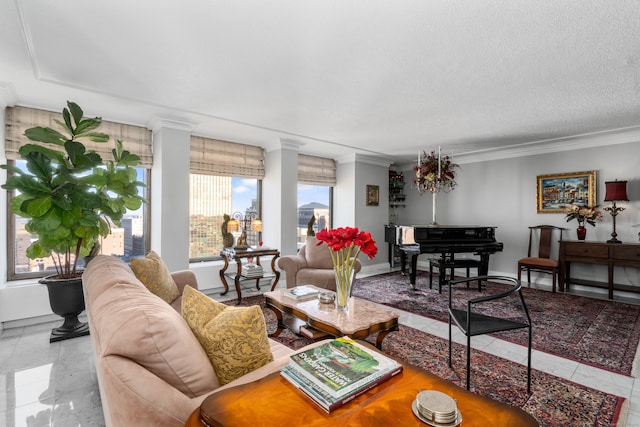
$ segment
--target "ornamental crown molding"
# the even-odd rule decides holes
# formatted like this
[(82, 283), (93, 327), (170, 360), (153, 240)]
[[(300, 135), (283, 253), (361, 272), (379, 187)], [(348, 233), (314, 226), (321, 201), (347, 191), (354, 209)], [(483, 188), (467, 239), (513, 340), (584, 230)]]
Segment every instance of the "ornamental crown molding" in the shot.
[(151, 119), (147, 124), (147, 128), (155, 132), (159, 131), (162, 129), (169, 129), (181, 131), (191, 133), (195, 127), (195, 123), (188, 122), (180, 119), (167, 117), (158, 116)]
[(306, 143), (295, 139), (287, 138), (280, 138), (277, 142), (268, 145), (264, 148), (268, 152), (274, 151), (282, 149), (299, 152), (301, 148), (305, 146)]
[[(610, 130), (587, 133), (531, 142), (523, 144), (517, 144), (463, 153), (454, 153), (450, 155), (456, 164), (466, 164), (513, 158), (523, 157), (591, 148), (630, 143), (640, 143), (640, 125)], [(398, 169), (409, 169), (415, 166), (415, 160), (404, 162), (393, 164)]]
[(15, 105), (17, 102), (17, 98), (14, 86), (9, 83), (0, 81), (0, 108), (4, 108), (6, 107)]
[(339, 163), (345, 163), (354, 162), (365, 163), (369, 164), (388, 168), (394, 162), (387, 158), (365, 155), (358, 153), (351, 153), (353, 154), (345, 155), (335, 160)]
[(576, 150), (587, 148), (599, 147), (637, 142), (640, 142), (640, 126), (629, 127), (588, 133), (544, 140), (521, 144), (454, 155), (456, 163), (460, 164), (481, 162), (486, 161), (538, 155)]

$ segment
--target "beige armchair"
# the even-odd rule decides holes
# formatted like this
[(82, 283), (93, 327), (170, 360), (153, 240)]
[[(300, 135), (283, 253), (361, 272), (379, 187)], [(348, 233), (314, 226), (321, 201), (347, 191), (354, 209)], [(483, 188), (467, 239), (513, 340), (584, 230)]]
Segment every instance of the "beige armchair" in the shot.
[[(299, 285), (310, 284), (318, 287), (335, 291), (336, 287), (332, 261), (330, 251), (326, 244), (317, 245), (318, 241), (315, 237), (307, 237), (307, 242), (300, 249), (297, 255), (293, 255), (283, 256), (278, 259), (278, 267), (285, 273), (286, 279), (286, 287), (291, 288)], [(354, 269), (356, 275), (361, 269), (361, 264), (357, 259)]]

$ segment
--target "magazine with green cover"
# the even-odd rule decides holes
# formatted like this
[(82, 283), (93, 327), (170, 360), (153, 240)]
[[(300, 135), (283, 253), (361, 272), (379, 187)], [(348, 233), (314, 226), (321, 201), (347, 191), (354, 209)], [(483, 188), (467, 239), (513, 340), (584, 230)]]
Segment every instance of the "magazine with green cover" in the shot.
[(289, 366), (319, 386), (334, 397), (340, 397), (354, 390), (376, 378), (396, 368), (399, 364), (394, 360), (387, 357), (376, 351), (370, 350), (347, 337), (341, 337), (313, 348), (290, 356)]
[(357, 389), (342, 396), (337, 398), (331, 395), (316, 384), (287, 365), (281, 368), (280, 372), (282, 377), (284, 378), (301, 391), (315, 403), (329, 413), (363, 394), (390, 379), (394, 376), (402, 372), (403, 367), (400, 363), (396, 368), (378, 377), (373, 377), (370, 382), (364, 384)]

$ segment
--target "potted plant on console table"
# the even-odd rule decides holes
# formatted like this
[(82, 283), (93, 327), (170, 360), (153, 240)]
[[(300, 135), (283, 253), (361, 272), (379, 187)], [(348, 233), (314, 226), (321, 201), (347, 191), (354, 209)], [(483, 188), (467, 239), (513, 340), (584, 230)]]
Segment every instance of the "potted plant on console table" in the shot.
[(15, 195), (11, 200), (10, 208), (13, 213), (28, 219), (24, 229), (37, 237), (26, 250), (27, 258), (34, 259), (52, 257), (57, 273), (44, 278), (39, 282), (47, 285), (52, 312), (65, 318), (63, 325), (52, 330), (50, 342), (89, 334), (88, 325), (79, 321), (77, 316), (85, 309), (82, 288), (82, 271), (77, 268), (78, 259), (92, 254), (100, 238), (110, 234), (112, 225), (119, 226), (123, 216), (129, 209), (136, 210), (146, 201), (139, 193), (139, 188), (145, 185), (137, 180), (135, 167), (140, 161), (140, 157), (125, 150), (120, 140), (116, 140), (111, 160), (105, 160), (93, 150), (88, 150), (80, 140), (88, 140), (98, 143), (107, 143), (110, 139), (109, 135), (95, 131), (102, 123), (101, 118), (84, 118), (82, 109), (74, 102), (67, 102), (68, 108), (64, 108), (62, 113), (63, 121), (55, 120), (63, 132), (47, 127), (35, 127), (27, 129), (24, 134), (30, 140), (45, 144), (29, 143), (20, 146), (19, 153), (22, 159), (26, 161), (26, 170), (10, 165), (0, 165), (11, 173), (2, 187)]

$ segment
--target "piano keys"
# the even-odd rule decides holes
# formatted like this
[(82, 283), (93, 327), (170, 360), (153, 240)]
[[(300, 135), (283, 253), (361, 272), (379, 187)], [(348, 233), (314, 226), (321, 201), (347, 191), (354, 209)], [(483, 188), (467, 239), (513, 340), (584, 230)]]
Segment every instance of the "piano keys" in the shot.
[[(489, 255), (503, 250), (503, 243), (495, 241), (495, 226), (433, 225), (415, 225), (410, 227), (404, 226), (398, 226), (401, 230), (396, 230), (395, 235), (399, 237), (395, 244), (399, 245), (401, 251), (402, 271), (405, 272), (407, 256), (410, 260), (410, 283), (415, 290), (417, 259), (420, 254), (439, 254), (442, 260), (449, 259), (454, 260), (455, 254), (464, 253), (472, 253), (480, 256), (480, 265), (478, 269), (478, 276), (488, 275)], [(444, 262), (441, 262), (439, 273), (439, 289), (443, 288), (445, 274)], [(391, 233), (386, 230), (385, 235), (387, 242), (391, 243), (387, 237), (391, 237)]]

